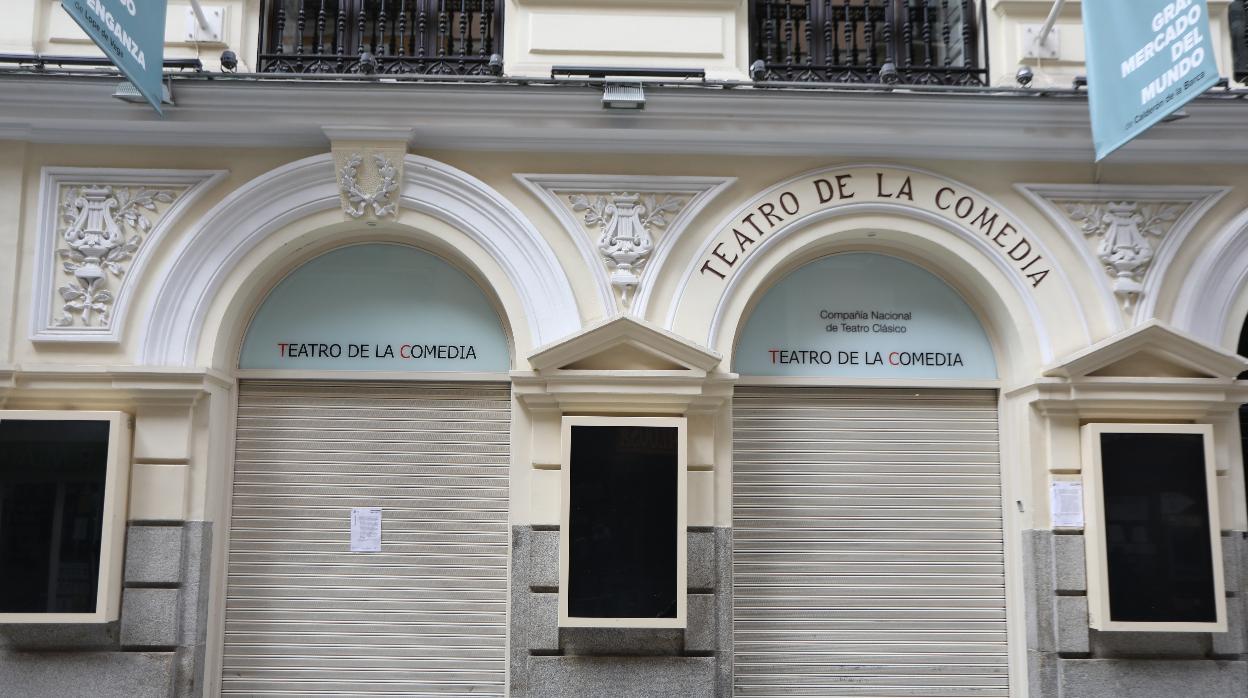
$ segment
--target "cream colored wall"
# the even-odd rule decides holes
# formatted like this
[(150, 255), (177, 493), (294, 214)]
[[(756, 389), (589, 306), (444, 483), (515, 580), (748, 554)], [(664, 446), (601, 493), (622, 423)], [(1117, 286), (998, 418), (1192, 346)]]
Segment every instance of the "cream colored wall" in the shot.
[[(1070, 88), (1075, 75), (1086, 75), (1085, 36), (1081, 18), (1081, 0), (1067, 0), (1054, 26), (1050, 42), (1057, 50), (1057, 58), (1047, 58), (1029, 51), (1029, 43), (1024, 37), (1024, 30), (1029, 27), (1040, 28), (1054, 4), (1054, 0), (990, 0), (990, 44), (993, 85), (1015, 85), (1016, 70), (1023, 65), (1030, 66), (1036, 74), (1032, 86)], [(1207, 0), (1212, 38), (1219, 72), (1224, 76), (1231, 76), (1233, 64), (1228, 15), (1231, 0)]]
[(748, 28), (747, 3), (738, 0), (506, 0), (504, 58), (506, 75), (549, 77), (551, 66), (644, 66), (705, 69), (709, 79), (748, 80)]
[[(504, 72), (511, 76), (548, 77), (553, 65), (702, 68), (710, 79), (748, 80), (749, 52), (748, 4), (742, 0), (505, 0)], [(1075, 76), (1085, 74), (1084, 33), (1080, 18), (1080, 0), (1068, 0), (1052, 32), (1059, 52), (1056, 58), (1029, 56), (1023, 30), (1043, 24), (1054, 0), (987, 0), (992, 84), (1014, 86), (1016, 69), (1025, 64), (1035, 71), (1034, 87), (1070, 87)], [(223, 11), (223, 35), (219, 41), (195, 42), (186, 38), (188, 1), (171, 0), (166, 23), (166, 56), (170, 58), (201, 58), (207, 70), (218, 70), (220, 52), (228, 48), (237, 52), (240, 72), (253, 71), (260, 20), (260, 0), (204, 0), (205, 9)], [(0, 30), (0, 52), (103, 55), (60, 7), (60, 0), (11, 0)], [(1230, 75), (1232, 62), (1228, 9), (1232, 0), (1208, 0), (1212, 36), (1221, 75)]]
[(28, 147), (25, 143), (10, 141), (0, 141), (0, 297), (9, 300), (0, 303), (0, 365), (10, 363), (14, 352), (15, 334), (15, 316), (18, 300), (26, 294), (19, 280), (19, 251), (22, 246), (25, 228), (24, 223), (24, 195), (26, 188), (23, 183)]
[[(119, 345), (34, 344), (27, 339), (31, 301), (28, 295), (33, 281), (37, 240), (36, 227), (41, 168), (49, 166), (69, 166), (95, 168), (178, 169), (224, 170), (228, 172), (225, 180), (190, 208), (155, 250), (147, 269), (153, 272), (167, 265), (190, 227), (232, 190), (279, 165), (301, 158), (310, 153), (297, 150), (151, 148), (109, 147), (85, 148), (78, 146), (41, 145), (30, 148), (23, 179), (23, 232), (19, 263), (23, 287), (14, 304), (14, 333), (18, 336), (12, 356), (14, 363), (75, 363), (123, 365), (135, 363), (138, 352), (136, 329), (142, 320), (138, 313), (129, 316)], [(150, 307), (155, 289), (141, 279), (131, 279), (137, 293), (130, 298), (133, 309)]]
[[(0, 313), (0, 402), (11, 408), (102, 408), (123, 410), (137, 417), (129, 518), (216, 521), (210, 638), (219, 638), (234, 430), (233, 364), (250, 311), (282, 274), (323, 249), (351, 240), (379, 239), (412, 241), (450, 259), (492, 290), (515, 337), (515, 368), (524, 370), (534, 349), (515, 294), (497, 260), (451, 226), (410, 211), (375, 228), (347, 222), (338, 210), (326, 211), (292, 221), (241, 258), (213, 303), (199, 346), (198, 370), (125, 379), (137, 366), (140, 311), (152, 305), (156, 274), (170, 265), (179, 246), (208, 211), (231, 192), (274, 168), (316, 153), (311, 150), (96, 148), (0, 142), (0, 253), (0, 273), (7, 287)], [(1017, 387), (1040, 379), (1045, 365), (1030, 314), (1015, 288), (971, 246), (928, 222), (876, 213), (832, 218), (796, 232), (767, 252), (733, 299), (729, 324), (713, 348), (725, 356), (717, 371), (730, 371), (735, 330), (752, 297), (793, 266), (832, 249), (839, 238), (850, 248), (894, 249), (933, 268), (972, 301), (996, 342), (1002, 373), (1001, 445), (1012, 646), (1023, 649), (1022, 557), (1014, 548), (1023, 530), (1049, 527), (1048, 486), (1078, 455), (1079, 416), (1052, 418), (1033, 409), (1034, 389)], [(28, 339), (28, 315), (34, 280), (40, 169), (47, 166), (229, 170), (226, 179), (197, 202), (160, 242), (128, 302), (134, 305), (118, 346), (34, 344)], [(589, 269), (560, 221), (513, 177), (515, 173), (721, 176), (738, 178), (690, 224), (658, 274), (646, 321), (662, 326), (676, 298), (680, 276), (700, 263), (700, 250), (731, 215), (768, 188), (804, 172), (853, 163), (810, 158), (552, 154), (421, 151), (425, 155), (478, 177), (520, 211), (548, 242), (578, 298), (582, 326), (606, 319)], [(1238, 167), (1160, 167), (924, 161), (891, 164), (924, 171), (986, 195), (1043, 243), (1069, 282), (1038, 298), (1049, 332), (1049, 353), (1058, 359), (1113, 334), (1114, 322), (1094, 300), (1102, 291), (1080, 251), (1013, 186), (1017, 183), (1207, 184), (1233, 188), (1196, 227), (1166, 274), (1159, 310), (1164, 318), (1198, 251), (1243, 209), (1248, 172)], [(541, 409), (539, 400), (514, 399), (510, 516), (513, 524), (558, 523), (561, 507), (559, 471), (548, 467), (558, 443), (558, 409)], [(689, 522), (693, 525), (732, 525), (732, 418), (724, 384), (723, 393), (690, 416)], [(1248, 524), (1232, 411), (1180, 416), (1215, 423), (1226, 472), (1219, 479), (1223, 529), (1243, 530)], [(676, 314), (676, 329), (695, 342), (705, 342), (709, 297), (694, 294)], [(18, 391), (4, 389), (5, 370), (41, 368), (68, 373), (65, 378), (41, 377)], [(620, 400), (619, 384), (604, 384), (585, 397), (588, 412), (602, 413), (600, 394)], [(1131, 399), (1160, 398), (1162, 389), (1132, 386)], [(652, 401), (624, 411), (664, 411)], [(1087, 305), (1086, 322), (1074, 321), (1080, 303)], [(1021, 649), (1011, 657), (1023, 675)], [(1248, 291), (1236, 306), (1248, 308)]]
[[(258, 34), (259, 0), (203, 0), (201, 4), (206, 13), (220, 11), (222, 15), (222, 34), (219, 40), (198, 41), (188, 35), (190, 3), (183, 0), (169, 0), (166, 18), (165, 43), (165, 58), (200, 58), (206, 70), (219, 71), (221, 51), (233, 49), (240, 59), (239, 72), (248, 72), (254, 68), (253, 58)], [(62, 8), (60, 0), (10, 0), (6, 3), (6, 20), (0, 28), (0, 50), (19, 53), (35, 52), (58, 55), (102, 56), (103, 54)]]
[[(205, 195), (161, 242), (129, 302), (138, 310), (153, 302), (151, 276), (167, 265), (188, 231), (213, 205), (243, 184), (273, 168), (311, 154), (305, 150), (112, 148), (36, 145), (0, 143), (5, 156), (0, 167), (0, 181), (22, 182), (20, 196), (13, 186), (0, 188), (0, 243), (21, 253), (0, 258), (17, 269), (3, 277), (14, 289), (0, 306), (0, 332), (11, 363), (22, 366), (117, 367), (135, 364), (138, 314), (131, 314), (119, 346), (33, 344), (26, 338), (35, 253), (35, 223), (40, 167), (49, 166), (228, 169), (227, 180)], [(843, 163), (811, 158), (780, 158), (609, 156), (425, 151), (420, 153), (476, 175), (521, 210), (552, 247), (581, 304), (583, 326), (605, 319), (588, 269), (561, 223), (512, 176), (515, 172), (732, 176), (738, 179), (691, 223), (658, 278), (646, 320), (662, 326), (675, 297), (679, 277), (694, 264), (704, 243), (734, 211), (767, 188), (800, 173)], [(331, 211), (292, 223), (242, 260), (213, 306), (200, 346), (200, 364), (229, 374), (247, 317), (268, 288), (289, 268), (327, 246), (351, 239), (414, 239), (449, 257), (495, 289), (504, 313), (515, 313), (516, 299), (496, 261), (445, 224), (405, 213), (396, 227), (365, 228), (345, 223), (341, 215)], [(754, 290), (811, 256), (832, 249), (820, 246), (837, 236), (852, 238), (854, 231), (891, 229), (911, 241), (908, 255), (933, 265), (972, 300), (999, 341), (1006, 388), (1036, 379), (1044, 367), (1017, 291), (977, 260), (977, 253), (947, 234), (918, 222), (877, 217), (826, 220), (767, 252), (773, 262), (757, 266), (734, 303), (740, 318)], [(1087, 308), (1087, 325), (1069, 320), (1077, 315), (1075, 305), (1100, 293), (1081, 256), (1047, 219), (1011, 186), (1016, 182), (1092, 183), (1099, 173), (1091, 166), (1048, 164), (991, 164), (928, 161), (896, 164), (925, 170), (984, 192), (1041, 238), (1069, 279), (1069, 288), (1038, 299), (1050, 329), (1051, 353), (1058, 358), (1110, 335), (1112, 321), (1095, 305)], [(139, 498), (162, 499), (169, 488), (185, 487), (185, 516), (214, 518), (221, 513), (222, 484), (210, 477), (209, 463), (228, 464), (228, 427), (203, 416), (229, 401), (225, 393), (184, 412), (184, 426), (147, 424), (191, 442), (186, 457), (150, 456), (148, 465), (186, 465), (185, 477), (160, 486), (159, 468), (151, 467), (154, 491)], [(1164, 318), (1201, 245), (1241, 210), (1248, 173), (1236, 167), (1160, 168), (1110, 165), (1099, 169), (1101, 184), (1213, 184), (1235, 188), (1196, 227), (1167, 275), (1159, 310)], [(730, 524), (730, 425), (723, 413), (696, 430), (713, 435), (717, 477), (695, 488), (702, 502), (714, 501), (709, 521)], [(1044, 525), (1044, 461), (1049, 455), (1026, 444), (1035, 428), (1020, 433), (1015, 455), (1006, 459), (1029, 506), (1023, 514), (1026, 525)], [(694, 342), (705, 342), (707, 298), (694, 298), (678, 316), (677, 328)], [(516, 368), (528, 368), (524, 358), (535, 349), (524, 324), (508, 317), (516, 342)], [(534, 494), (524, 498), (517, 523), (550, 515), (536, 510), (558, 503)], [(531, 463), (524, 426), (527, 417), (518, 416), (516, 462)], [(731, 368), (734, 328), (729, 327), (714, 348), (725, 356), (721, 371)], [(920, 238), (935, 241), (927, 252), (911, 243)], [(872, 242), (887, 248), (891, 237)]]

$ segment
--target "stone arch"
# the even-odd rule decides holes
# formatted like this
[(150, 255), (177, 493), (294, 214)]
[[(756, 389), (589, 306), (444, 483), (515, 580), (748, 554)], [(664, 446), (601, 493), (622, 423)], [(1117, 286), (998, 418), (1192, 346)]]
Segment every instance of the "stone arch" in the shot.
[[(139, 362), (146, 365), (187, 367), (214, 364), (214, 357), (201, 357), (200, 343), (214, 302), (237, 266), (273, 234), (297, 222), (321, 217), (320, 229), (364, 227), (343, 224), (340, 216), (321, 216), (340, 207), (340, 194), (331, 154), (321, 154), (284, 165), (250, 181), (222, 200), (196, 224), (173, 255), (174, 261), (154, 281), (155, 295), (139, 330)], [(465, 237), (484, 254), (519, 300), (520, 308), (504, 308), (513, 330), (523, 325), (533, 346), (550, 343), (579, 329), (580, 321), (575, 298), (551, 247), (518, 209), (485, 183), (457, 169), (428, 158), (407, 155), (399, 216), (409, 212), (447, 226)], [(409, 225), (387, 223), (367, 230), (377, 239), (426, 242), (437, 248), (437, 235), (423, 234)], [(495, 276), (482, 269), (477, 279)], [(430, 250), (445, 255), (454, 250)]]
[[(894, 166), (853, 165), (804, 174), (782, 182), (750, 200), (710, 231), (673, 293), (665, 327), (696, 339), (730, 358), (737, 332), (752, 299), (786, 273), (815, 258), (838, 252), (873, 251), (896, 256), (928, 269), (954, 287), (975, 308), (996, 349), (1003, 378), (1027, 365), (1028, 374), (1092, 340), (1092, 328), (1070, 281), (1044, 243), (1003, 206), (967, 185), (924, 171)], [(758, 239), (758, 244), (736, 264), (730, 277), (717, 286), (698, 279), (700, 266), (729, 231), (762, 202), (775, 201), (785, 192), (798, 191), (818, 177), (835, 183), (838, 174), (862, 179), (855, 196), (808, 210), (803, 200), (802, 214), (790, 217)], [(1045, 259), (1050, 271), (1043, 286), (1034, 285), (1020, 263), (1005, 256), (1001, 241), (965, 220), (960, 220), (943, 206), (933, 205), (932, 193), (944, 189), (966, 195), (998, 216), (997, 226), (1008, 224), (1013, 239), (1026, 238), (1035, 255)], [(911, 198), (876, 196), (876, 172), (892, 178), (895, 192), (898, 178), (914, 179)]]
[(1213, 238), (1185, 276), (1187, 282), (1180, 291), (1169, 324), (1208, 343), (1235, 351), (1248, 311), (1248, 209), (1238, 215)]

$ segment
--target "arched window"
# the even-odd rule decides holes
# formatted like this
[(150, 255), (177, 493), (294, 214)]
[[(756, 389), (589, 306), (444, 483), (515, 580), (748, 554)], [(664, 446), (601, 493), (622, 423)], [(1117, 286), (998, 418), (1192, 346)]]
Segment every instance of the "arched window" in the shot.
[(740, 335), (734, 357), (734, 370), (745, 376), (813, 376), (863, 378), (992, 380), (998, 376), (992, 347), (975, 313), (954, 289), (929, 271), (904, 260), (875, 253), (847, 253), (824, 257), (800, 267), (769, 289), (755, 305)]
[(467, 275), (436, 256), (401, 244), (363, 244), (336, 249), (311, 260), (289, 274), (270, 293), (251, 320), (240, 356), (240, 369), (502, 372), (510, 368), (508, 342), (497, 313), (483, 292)]

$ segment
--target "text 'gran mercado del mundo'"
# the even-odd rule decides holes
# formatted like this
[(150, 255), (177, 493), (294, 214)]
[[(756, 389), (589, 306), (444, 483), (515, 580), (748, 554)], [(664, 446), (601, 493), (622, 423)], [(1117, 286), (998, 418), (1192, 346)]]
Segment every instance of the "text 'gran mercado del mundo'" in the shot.
[(1248, 0), (5, 0), (0, 9), (0, 698), (368, 696), (971, 698), (1242, 698), (1248, 695), (1248, 508), (1244, 466), (1248, 357)]

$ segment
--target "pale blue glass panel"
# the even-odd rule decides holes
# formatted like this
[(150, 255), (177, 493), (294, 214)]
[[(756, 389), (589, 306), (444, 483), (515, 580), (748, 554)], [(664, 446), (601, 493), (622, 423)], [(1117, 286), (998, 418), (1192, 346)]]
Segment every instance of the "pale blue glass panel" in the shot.
[(367, 244), (340, 248), (309, 261), (280, 282), (263, 303), (249, 327), (240, 358), (240, 368), (253, 369), (506, 372), (510, 365), (507, 340), (498, 316), (480, 288), (462, 272), (433, 255), (406, 246), (390, 244)]
[(746, 376), (826, 376), (864, 378), (992, 379), (998, 376), (991, 344), (972, 310), (955, 291), (933, 274), (900, 259), (872, 253), (846, 253), (823, 258), (799, 268), (767, 291), (747, 320), (735, 353), (735, 371)]

